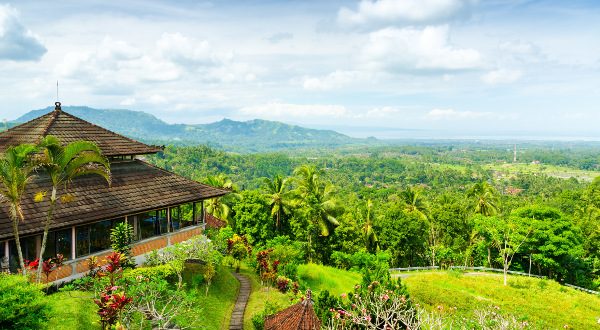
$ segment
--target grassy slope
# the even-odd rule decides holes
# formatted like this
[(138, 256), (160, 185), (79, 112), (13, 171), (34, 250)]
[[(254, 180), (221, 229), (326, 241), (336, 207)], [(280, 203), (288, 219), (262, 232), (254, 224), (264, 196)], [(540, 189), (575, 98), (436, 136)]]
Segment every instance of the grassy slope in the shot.
[(501, 311), (515, 316), (521, 320), (526, 320), (541, 328), (561, 328), (566, 324), (577, 329), (590, 329), (598, 326), (598, 319), (600, 319), (600, 297), (588, 294), (564, 287), (553, 281), (535, 279), (523, 277), (509, 277), (509, 286), (503, 287), (501, 275), (461, 276), (439, 272), (440, 273), (416, 274), (402, 280), (408, 286), (412, 299), (428, 309), (434, 309), (441, 305), (445, 311), (456, 306), (456, 316), (469, 315), (474, 310), (491, 306), (499, 306)]
[(281, 293), (275, 288), (268, 288), (261, 285), (260, 280), (257, 274), (247, 266), (243, 265), (239, 272), (247, 276), (251, 279), (252, 286), (252, 290), (244, 316), (244, 329), (254, 329), (252, 322), (252, 318), (254, 315), (263, 311), (266, 302), (268, 301), (284, 308), (291, 304), (290, 298), (286, 295)]
[(229, 269), (225, 267), (221, 267), (216, 274), (210, 287), (208, 295), (205, 295), (205, 286), (201, 285), (197, 288), (189, 288), (195, 307), (193, 311), (188, 315), (182, 317), (186, 320), (181, 324), (192, 328), (219, 329), (228, 329), (232, 311), (236, 300), (239, 287), (239, 283), (231, 273)]
[(50, 306), (52, 310), (48, 325), (48, 329), (66, 330), (77, 329), (100, 329), (99, 318), (96, 313), (97, 308), (92, 299), (92, 294), (87, 292), (73, 291), (69, 292), (60, 292), (47, 297)]
[(299, 265), (298, 274), (300, 284), (312, 290), (315, 296), (322, 290), (328, 290), (331, 294), (338, 295), (351, 291), (355, 284), (360, 284), (361, 280), (361, 275), (357, 273), (343, 270), (331, 267), (313, 264)]

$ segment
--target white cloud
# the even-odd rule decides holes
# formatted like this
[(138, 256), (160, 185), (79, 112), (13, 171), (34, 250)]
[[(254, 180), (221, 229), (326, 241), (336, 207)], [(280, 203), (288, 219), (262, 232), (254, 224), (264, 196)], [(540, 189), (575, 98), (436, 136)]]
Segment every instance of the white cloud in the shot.
[(240, 114), (245, 116), (277, 119), (294, 117), (295, 118), (326, 117), (324, 118), (339, 118), (347, 115), (348, 113), (347, 109), (343, 106), (339, 105), (327, 105), (315, 104), (311, 105), (305, 104), (294, 104), (274, 102), (266, 104), (254, 106), (244, 107), (239, 110)]
[(450, 44), (448, 26), (440, 26), (434, 27), (430, 26), (423, 29), (409, 28), (388, 28), (370, 33), (369, 40), (363, 49), (362, 56), (368, 67), (383, 71), (428, 72), (466, 70), (479, 68), (483, 62), (480, 54), (476, 49), (460, 48)]
[(121, 101), (119, 104), (125, 106), (130, 106), (136, 104), (136, 98), (134, 97), (130, 97)]
[(418, 24), (425, 25), (446, 22), (450, 20), (468, 15), (471, 8), (477, 1), (473, 0), (378, 0), (374, 1), (368, 0), (361, 0), (356, 11), (343, 7), (338, 13), (338, 23), (344, 27), (365, 26), (411, 25)]
[[(192, 64), (199, 65), (204, 65), (208, 66), (217, 64), (220, 60), (218, 55), (214, 53), (214, 52), (208, 41), (204, 40), (197, 40), (184, 36), (179, 33), (163, 33), (161, 37), (156, 43), (158, 52), (162, 58), (169, 59), (184, 66)], [(226, 58), (230, 58), (230, 56), (223, 56)]]
[(303, 80), (303, 88), (307, 90), (316, 91), (324, 91), (336, 89), (342, 87), (358, 80), (365, 79), (369, 79), (365, 75), (360, 72), (354, 71), (339, 71), (339, 70), (329, 74), (325, 76), (319, 77), (305, 77)]
[(499, 69), (488, 72), (480, 77), (486, 83), (491, 85), (502, 84), (507, 84), (515, 82), (521, 78), (522, 72), (518, 70)]
[(383, 107), (379, 108), (375, 108), (368, 110), (364, 116), (362, 117), (371, 118), (388, 118), (393, 117), (401, 113), (401, 110), (396, 108), (390, 107)]
[(47, 51), (46, 47), (40, 42), (38, 37), (25, 27), (20, 21), (19, 16), (17, 11), (9, 5), (0, 5), (0, 60), (25, 61), (38, 61)]
[(453, 109), (434, 109), (430, 111), (425, 115), (425, 119), (436, 120), (445, 120), (468, 119), (474, 119), (493, 116), (493, 113), (489, 112), (462, 111), (458, 111)]

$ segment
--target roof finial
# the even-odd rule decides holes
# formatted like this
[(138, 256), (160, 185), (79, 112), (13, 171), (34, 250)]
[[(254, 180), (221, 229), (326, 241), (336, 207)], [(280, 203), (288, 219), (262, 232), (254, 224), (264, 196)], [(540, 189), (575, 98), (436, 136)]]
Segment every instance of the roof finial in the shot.
[(59, 101), (55, 102), (55, 107), (54, 111), (61, 111), (61, 102), (57, 102)]

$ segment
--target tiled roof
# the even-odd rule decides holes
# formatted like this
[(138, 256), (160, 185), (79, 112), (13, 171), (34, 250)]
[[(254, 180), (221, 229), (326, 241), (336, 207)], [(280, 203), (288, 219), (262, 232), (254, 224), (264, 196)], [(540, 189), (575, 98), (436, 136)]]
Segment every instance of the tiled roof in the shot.
[(301, 302), (291, 306), (275, 315), (267, 316), (265, 320), (264, 327), (265, 330), (319, 330), (321, 323), (314, 311), (312, 301), (310, 297)]
[[(169, 206), (225, 195), (230, 191), (220, 189), (190, 180), (158, 168), (139, 160), (124, 162), (119, 162), (111, 164), (112, 180), (112, 186), (109, 188), (103, 178), (96, 175), (76, 178), (69, 186), (69, 192), (75, 197), (72, 201), (64, 204), (59, 201), (54, 214), (54, 222), (50, 228), (57, 228), (92, 222), (98, 220), (114, 218)], [(43, 231), (43, 224), (49, 205), (48, 198), (42, 202), (34, 202), (33, 197), (38, 191), (51, 191), (51, 183), (47, 177), (40, 175), (29, 184), (23, 202), (23, 208), (25, 219), (19, 226), (21, 234), (37, 233)], [(3, 205), (0, 209), (0, 239), (12, 236), (12, 224)], [(61, 187), (59, 193), (64, 192)]]
[(53, 135), (59, 138), (62, 143), (67, 144), (71, 142), (82, 140), (90, 141), (96, 143), (102, 151), (105, 156), (116, 156), (149, 154), (161, 151), (160, 147), (147, 145), (118, 134), (93, 124), (60, 110), (54, 110), (54, 111), (25, 123), (14, 127), (6, 131), (0, 133), (0, 154), (10, 146), (26, 143), (37, 144), (44, 136)]

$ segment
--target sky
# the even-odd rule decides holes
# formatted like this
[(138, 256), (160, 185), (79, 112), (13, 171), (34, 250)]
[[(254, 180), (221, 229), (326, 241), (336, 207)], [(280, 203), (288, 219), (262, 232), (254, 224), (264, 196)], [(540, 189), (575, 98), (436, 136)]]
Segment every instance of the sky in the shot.
[(200, 124), (227, 118), (236, 120), (269, 119), (318, 128), (330, 128), (355, 136), (395, 137), (397, 130), (416, 130), (451, 136), (493, 135), (497, 136), (600, 137), (600, 1), (453, 0), (245, 1), (26, 1), (0, 2), (0, 119), (12, 120), (33, 109), (48, 107), (56, 101), (56, 84), (59, 80), (58, 98), (63, 104), (146, 111), (169, 123)]

